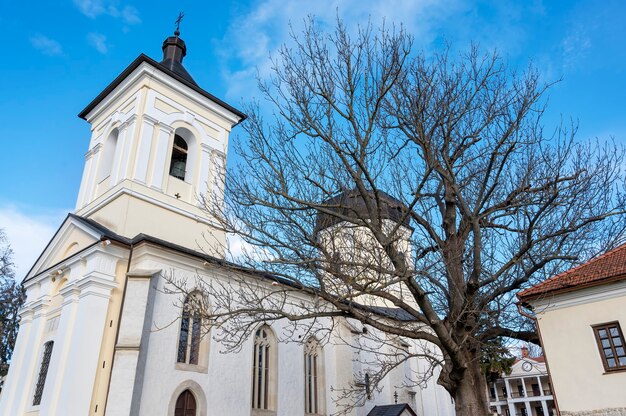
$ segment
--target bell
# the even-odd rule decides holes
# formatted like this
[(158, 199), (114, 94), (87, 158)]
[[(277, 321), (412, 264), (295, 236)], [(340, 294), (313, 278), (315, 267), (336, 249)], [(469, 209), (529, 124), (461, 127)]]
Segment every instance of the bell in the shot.
[(170, 175), (182, 180), (186, 179), (185, 178), (185, 171), (186, 165), (185, 161), (177, 160), (172, 162), (172, 165), (170, 171)]

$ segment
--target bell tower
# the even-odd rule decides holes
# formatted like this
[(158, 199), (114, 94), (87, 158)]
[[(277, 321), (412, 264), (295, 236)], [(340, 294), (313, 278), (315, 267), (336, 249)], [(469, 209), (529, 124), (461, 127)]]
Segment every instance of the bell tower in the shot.
[(225, 236), (214, 228), (214, 219), (200, 206), (202, 198), (221, 200), (229, 133), (233, 127), (247, 117), (243, 113), (200, 88), (182, 64), (188, 49), (177, 31), (162, 43), (163, 59), (158, 62), (143, 54), (138, 57), (93, 100), (79, 115), (91, 125), (91, 137), (76, 207), (76, 214), (92, 219), (130, 240), (141, 233), (195, 250), (201, 250), (219, 257), (223, 256)]

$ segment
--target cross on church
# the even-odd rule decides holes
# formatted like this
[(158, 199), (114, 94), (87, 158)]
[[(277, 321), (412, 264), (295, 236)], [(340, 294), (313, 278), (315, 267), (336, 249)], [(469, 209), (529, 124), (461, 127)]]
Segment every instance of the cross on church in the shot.
[(177, 37), (180, 33), (179, 28), (180, 30), (180, 24), (182, 21), (184, 17), (184, 13), (181, 11), (178, 16), (178, 17), (175, 22), (176, 26), (175, 34)]

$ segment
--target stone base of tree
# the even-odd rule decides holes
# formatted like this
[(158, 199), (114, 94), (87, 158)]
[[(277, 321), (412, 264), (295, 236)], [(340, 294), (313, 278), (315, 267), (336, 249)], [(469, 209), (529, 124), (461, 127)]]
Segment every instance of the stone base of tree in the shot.
[(574, 412), (566, 411), (562, 411), (561, 414), (563, 416), (626, 416), (626, 407), (620, 407), (622, 408), (601, 409), (597, 410), (581, 411), (572, 411)]

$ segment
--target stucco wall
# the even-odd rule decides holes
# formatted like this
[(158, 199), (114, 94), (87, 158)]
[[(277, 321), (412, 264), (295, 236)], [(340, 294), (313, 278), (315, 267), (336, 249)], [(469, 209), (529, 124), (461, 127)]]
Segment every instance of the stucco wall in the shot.
[(562, 412), (575, 412), (626, 407), (626, 372), (605, 373), (600, 352), (597, 345), (592, 325), (616, 321), (620, 322), (622, 329), (626, 329), (626, 284), (622, 283), (607, 285), (601, 288), (583, 290), (550, 299), (544, 299), (535, 307), (559, 407)]

